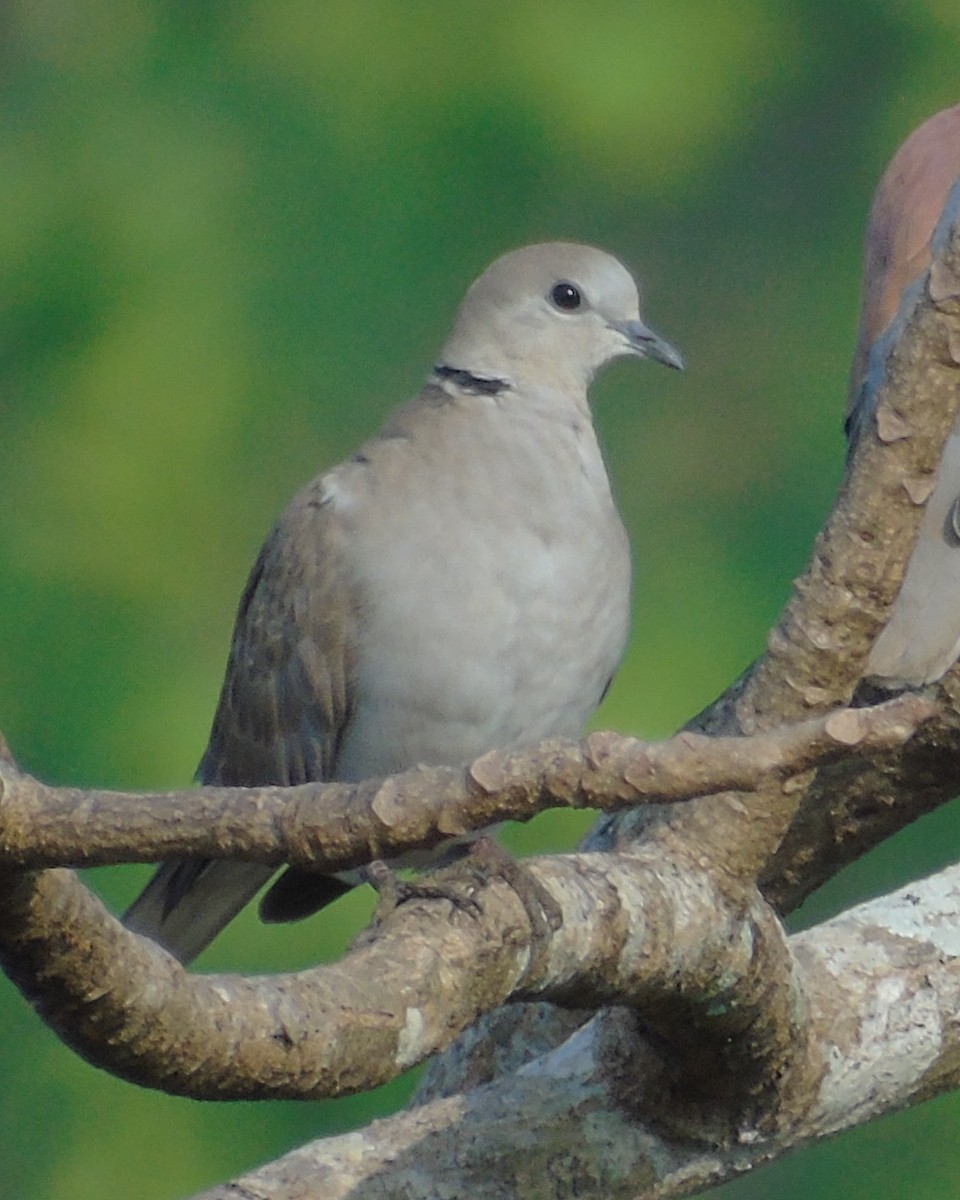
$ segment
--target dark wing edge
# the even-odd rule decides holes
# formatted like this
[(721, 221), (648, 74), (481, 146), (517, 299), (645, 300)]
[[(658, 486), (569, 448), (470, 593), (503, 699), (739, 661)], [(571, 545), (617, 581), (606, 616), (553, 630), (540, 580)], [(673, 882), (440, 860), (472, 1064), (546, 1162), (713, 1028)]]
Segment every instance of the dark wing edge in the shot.
[[(200, 783), (230, 786), (290, 785), (333, 777), (339, 744), (352, 712), (356, 606), (343, 566), (342, 532), (321, 476), (295, 497), (264, 543), (241, 596), (225, 676), (206, 751), (197, 770)], [(123, 918), (128, 927), (154, 939), (185, 963), (194, 959), (275, 873), (274, 867), (233, 861), (185, 860), (163, 863)], [(308, 914), (346, 890), (338, 881), (314, 876), (309, 889), (313, 897), (294, 904), (284, 898), (294, 892), (288, 878), (305, 877), (305, 872), (290, 872), (280, 881), (279, 900), (265, 905), (268, 920), (285, 920)]]

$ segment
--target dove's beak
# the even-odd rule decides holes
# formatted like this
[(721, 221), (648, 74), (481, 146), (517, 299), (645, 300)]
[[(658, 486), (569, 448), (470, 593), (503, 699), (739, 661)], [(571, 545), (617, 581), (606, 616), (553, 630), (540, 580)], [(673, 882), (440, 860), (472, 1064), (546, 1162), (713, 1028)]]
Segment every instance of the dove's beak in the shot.
[(656, 361), (671, 368), (681, 370), (685, 368), (681, 354), (668, 342), (640, 320), (628, 320), (618, 323), (614, 328), (623, 335), (631, 351), (639, 355)]

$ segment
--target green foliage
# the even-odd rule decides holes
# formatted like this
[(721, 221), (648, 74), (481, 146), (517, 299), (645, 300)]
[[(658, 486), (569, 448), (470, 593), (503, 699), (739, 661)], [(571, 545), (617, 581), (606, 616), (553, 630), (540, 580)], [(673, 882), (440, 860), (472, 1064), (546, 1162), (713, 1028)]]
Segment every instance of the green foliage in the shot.
[[(22, 762), (48, 781), (142, 787), (184, 785), (201, 753), (219, 685), (234, 607), (247, 569), (272, 518), (300, 482), (349, 451), (395, 401), (417, 389), (465, 285), (497, 253), (530, 240), (563, 237), (596, 242), (618, 254), (646, 279), (652, 323), (685, 351), (687, 374), (620, 367), (597, 386), (597, 416), (634, 543), (637, 571), (635, 630), (628, 659), (598, 723), (661, 736), (712, 699), (757, 653), (829, 507), (844, 456), (839, 423), (856, 318), (859, 241), (871, 190), (894, 146), (922, 117), (955, 100), (960, 15), (944, 0), (898, 5), (889, 0), (737, 0), (723, 5), (515, 0), (509, 5), (368, 0), (248, 0), (193, 5), (173, 0), (15, 0), (5, 7), (0, 147), (0, 724)], [(179, 1196), (317, 1135), (353, 1126), (399, 1103), (406, 1083), (339, 1104), (199, 1105), (141, 1091), (96, 1072), (55, 1041), (9, 985), (0, 983), (3, 1053), (1, 1193), (19, 1197)], [(728, 1192), (790, 1196), (956, 1196), (960, 1163), (948, 1134), (957, 1104), (950, 1098), (790, 1160)], [(324, 921), (266, 932), (246, 913), (203, 958), (205, 966), (278, 970), (337, 953), (369, 904), (358, 895)], [(833, 893), (834, 903), (931, 867), (937, 842), (957, 843), (955, 815), (912, 832), (909, 853), (850, 874)], [(583, 821), (561, 814), (514, 833), (522, 848), (572, 845)], [(104, 872), (94, 882), (119, 907), (138, 890), (143, 870)]]

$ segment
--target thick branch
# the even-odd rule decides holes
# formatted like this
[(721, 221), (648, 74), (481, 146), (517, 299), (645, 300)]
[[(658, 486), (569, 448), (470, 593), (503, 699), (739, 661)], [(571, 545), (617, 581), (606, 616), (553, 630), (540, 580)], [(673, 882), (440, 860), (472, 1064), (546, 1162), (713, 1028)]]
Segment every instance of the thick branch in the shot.
[[(768, 639), (767, 653), (691, 726), (711, 734), (752, 734), (848, 703), (862, 675), (867, 653), (888, 616), (913, 547), (944, 444), (960, 411), (960, 227), (956, 227), (938, 263), (933, 297), (927, 283), (892, 352), (873, 407), (877, 415), (859, 435), (836, 506), (815, 545), (812, 561)], [(782, 910), (789, 910), (839, 869), (926, 811), (960, 793), (960, 668), (953, 668), (936, 689), (943, 706), (939, 717), (913, 743), (890, 755), (855, 757), (822, 767), (800, 801), (796, 819), (781, 848), (764, 873), (764, 888)], [(591, 849), (644, 836), (649, 817), (636, 811), (602, 823), (589, 843)], [(670, 816), (679, 837), (690, 823), (707, 825), (716, 800), (708, 799)]]
[(696, 852), (666, 861), (658, 847), (627, 855), (582, 855), (537, 859), (529, 865), (535, 895), (545, 896), (562, 919), (552, 925), (530, 899), (495, 874), (481, 882), (467, 871), (475, 911), (462, 912), (445, 900), (404, 904), (369, 939), (336, 965), (276, 977), (195, 976), (150, 942), (122, 928), (69, 871), (0, 873), (0, 957), (7, 972), (60, 1035), (95, 1064), (139, 1083), (199, 1098), (329, 1096), (377, 1085), (442, 1047), (479, 1015), (511, 997), (539, 997), (587, 1007), (611, 1001), (642, 1005), (662, 1030), (675, 1023), (682, 1006), (684, 1028), (699, 1015), (700, 1054), (712, 1036), (719, 1056), (752, 1062), (757, 1069), (719, 1072), (742, 1093), (747, 1077), (764, 1081), (771, 1056), (781, 1085), (799, 1040), (791, 1023), (788, 970), (781, 959), (779, 926), (755, 892), (704, 868)]
[[(197, 1097), (332, 1095), (377, 1085), (446, 1044), (477, 1017), (512, 997), (540, 996), (579, 1005), (615, 1002), (643, 1003), (650, 1019), (675, 1040), (713, 1039), (756, 1062), (776, 1059), (775, 1077), (784, 1076), (790, 1004), (770, 1007), (771, 996), (787, 987), (775, 955), (776, 935), (761, 936), (742, 855), (728, 854), (707, 832), (698, 842), (657, 840), (626, 858), (611, 855), (545, 859), (533, 864), (534, 899), (491, 877), (473, 897), (477, 916), (405, 906), (339, 965), (275, 978), (191, 977), (170, 957), (119, 926), (73, 876), (63, 871), (31, 872), (8, 868), (0, 875), (0, 955), (5, 969), (61, 1036), (92, 1061), (137, 1082)], [(766, 825), (733, 833), (736, 813), (726, 831), (727, 845), (776, 844), (793, 809), (797, 770), (859, 744), (895, 746), (934, 714), (933, 706), (919, 697), (905, 697), (876, 709), (844, 712), (754, 739), (711, 739), (685, 734), (660, 747), (597, 734), (583, 748), (568, 743), (541, 747), (539, 787), (595, 799), (600, 779), (619, 803), (625, 793), (692, 794), (737, 780), (762, 787)], [(422, 821), (414, 805), (386, 803), (441, 776), (460, 805), (479, 789), (499, 805), (531, 794), (527, 756), (488, 755), (463, 772), (419, 772), (368, 787), (365, 813), (372, 824), (395, 810), (401, 830)], [(293, 789), (203, 789), (199, 796), (222, 815), (203, 843), (192, 830), (184, 844), (202, 854), (252, 814), (244, 850), (269, 856), (290, 845), (277, 812)], [(3, 804), (9, 828), (21, 828), (49, 795), (38, 782), (17, 776), (11, 765)], [(131, 812), (142, 825), (157, 817), (148, 801), (103, 793), (80, 806), (85, 817), (102, 804), (115, 831)], [(312, 848), (326, 827), (307, 828), (302, 795), (293, 798), (290, 827)], [(335, 786), (312, 791), (335, 805), (364, 791)], [(719, 993), (739, 992), (725, 1023), (716, 1016)], [(168, 799), (158, 822), (163, 835), (178, 810)], [(744, 1080), (751, 1072), (723, 1068), (717, 1077)], [(745, 962), (730, 958), (730, 945), (749, 948)], [(359, 844), (383, 846), (368, 830)], [(53, 790), (62, 805), (78, 794)], [(541, 912), (535, 888), (549, 897)], [(743, 938), (743, 920), (755, 931)]]
[(469, 1093), (436, 1100), (354, 1133), (308, 1146), (195, 1200), (227, 1200), (238, 1195), (256, 1195), (259, 1200), (338, 1200), (434, 1200), (439, 1192), (488, 1200), (541, 1200), (548, 1179), (550, 1194), (664, 1200), (709, 1187), (815, 1139), (925, 1099), (960, 1084), (960, 944), (955, 916), (960, 904), (960, 868), (955, 868), (790, 939), (807, 1011), (807, 1032), (821, 1072), (810, 1088), (809, 1106), (775, 1131), (745, 1124), (728, 1145), (701, 1145), (649, 1118), (662, 1093), (664, 1065), (627, 1010), (610, 1010), (584, 1026), (555, 1051), (522, 1070)]

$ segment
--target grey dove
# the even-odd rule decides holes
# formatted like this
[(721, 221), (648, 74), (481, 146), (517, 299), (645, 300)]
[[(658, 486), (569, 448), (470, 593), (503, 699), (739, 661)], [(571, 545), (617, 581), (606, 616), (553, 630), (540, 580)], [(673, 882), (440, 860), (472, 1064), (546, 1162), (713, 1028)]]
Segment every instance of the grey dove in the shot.
[[(629, 548), (592, 424), (586, 389), (598, 370), (620, 356), (644, 357), (680, 369), (681, 356), (643, 322), (637, 285), (617, 259), (588, 246), (558, 242), (525, 247), (500, 257), (470, 286), (427, 385), (349, 459), (306, 485), (283, 512), (260, 551), (240, 600), (225, 679), (198, 778), (202, 783), (249, 786), (380, 777), (420, 764), (462, 764), (493, 748), (508, 748), (554, 735), (577, 736), (603, 696), (617, 668), (627, 637), (631, 579)], [(197, 955), (275, 872), (272, 867), (240, 862), (188, 860), (163, 864), (125, 916), (128, 926), (155, 939), (185, 962)], [(261, 901), (265, 920), (292, 920), (323, 907), (352, 882), (290, 868)]]
[[(930, 117), (905, 140), (887, 167), (873, 201), (865, 241), (863, 288), (858, 344), (852, 368), (847, 427), (854, 442), (875, 414), (876, 398), (888, 356), (925, 287), (932, 262), (960, 210), (960, 104)], [(869, 653), (864, 674), (870, 681), (890, 690), (934, 682), (952, 666), (960, 653), (960, 420), (945, 442), (934, 490), (928, 498), (917, 539), (899, 591), (886, 622)]]

